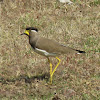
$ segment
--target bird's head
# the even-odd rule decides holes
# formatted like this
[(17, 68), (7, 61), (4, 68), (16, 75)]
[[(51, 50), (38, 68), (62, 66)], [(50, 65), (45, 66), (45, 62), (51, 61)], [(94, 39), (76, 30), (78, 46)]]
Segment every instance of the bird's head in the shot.
[(20, 34), (23, 35), (25, 35), (30, 36), (31, 32), (38, 32), (38, 29), (33, 27), (27, 27), (24, 33)]

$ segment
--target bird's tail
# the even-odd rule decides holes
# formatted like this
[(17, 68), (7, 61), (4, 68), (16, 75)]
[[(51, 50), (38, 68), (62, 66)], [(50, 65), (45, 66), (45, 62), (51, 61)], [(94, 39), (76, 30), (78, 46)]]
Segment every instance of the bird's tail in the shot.
[(77, 53), (77, 54), (86, 53), (85, 51), (77, 50), (76, 49)]
[(73, 54), (77, 53), (76, 54), (86, 53), (87, 52), (75, 49), (69, 47), (64, 45), (60, 45), (58, 52), (60, 52), (64, 54), (71, 54), (69, 53)]

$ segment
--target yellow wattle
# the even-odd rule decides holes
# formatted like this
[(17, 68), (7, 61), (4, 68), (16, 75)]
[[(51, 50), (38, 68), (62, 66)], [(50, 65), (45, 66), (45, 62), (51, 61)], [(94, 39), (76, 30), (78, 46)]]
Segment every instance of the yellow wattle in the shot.
[(24, 32), (28, 35), (29, 35), (29, 31), (27, 30)]

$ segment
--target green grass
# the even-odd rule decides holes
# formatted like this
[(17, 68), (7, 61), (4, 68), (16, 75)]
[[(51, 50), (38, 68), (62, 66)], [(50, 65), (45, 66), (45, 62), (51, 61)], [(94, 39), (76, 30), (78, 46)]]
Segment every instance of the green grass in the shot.
[[(29, 2), (25, 1), (21, 1), (15, 0), (14, 1), (4, 0), (1, 4), (1, 18), (0, 22), (1, 26), (0, 35), (0, 100), (51, 100), (58, 97), (62, 100), (66, 100), (66, 98), (69, 100), (99, 100), (100, 98), (100, 42), (100, 31), (99, 33), (100, 19), (99, 7), (100, 3), (99, 0), (90, 0), (86, 1), (76, 0), (71, 0), (75, 3), (72, 5), (62, 4), (56, 0), (47, 0), (43, 2), (43, 0), (29, 0)], [(20, 36), (20, 34), (24, 32), (26, 27), (30, 26), (37, 27), (39, 30), (41, 36), (49, 38), (74, 48), (87, 51), (85, 55), (63, 55), (59, 56), (61, 63), (58, 68), (53, 77), (53, 84), (51, 85), (48, 84), (49, 80), (49, 65), (46, 58), (35, 53), (34, 52), (28, 42), (28, 38), (25, 36)], [(58, 63), (54, 58), (50, 58), (54, 66)]]
[(90, 3), (91, 6), (96, 6), (100, 5), (100, 1), (99, 0), (95, 0), (91, 2)]

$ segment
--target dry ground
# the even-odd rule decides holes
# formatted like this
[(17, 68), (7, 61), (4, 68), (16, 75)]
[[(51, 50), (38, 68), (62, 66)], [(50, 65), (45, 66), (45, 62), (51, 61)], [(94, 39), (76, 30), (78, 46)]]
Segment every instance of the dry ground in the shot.
[[(74, 4), (72, 5), (62, 4), (57, 0), (0, 0), (0, 58), (0, 100), (100, 100), (100, 0), (73, 0)], [(53, 80), (53, 85), (46, 84), (49, 82), (49, 65), (46, 58), (35, 53), (33, 51), (28, 43), (28, 38), (25, 36), (20, 36), (20, 34), (29, 26), (37, 27), (42, 34), (40, 35), (48, 38), (53, 39), (68, 46), (86, 51), (86, 55), (63, 55), (59, 57), (62, 61), (54, 75)], [(53, 65), (55, 66), (57, 62), (55, 58), (51, 58)]]

